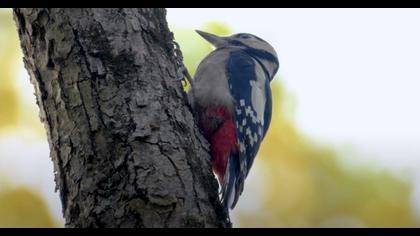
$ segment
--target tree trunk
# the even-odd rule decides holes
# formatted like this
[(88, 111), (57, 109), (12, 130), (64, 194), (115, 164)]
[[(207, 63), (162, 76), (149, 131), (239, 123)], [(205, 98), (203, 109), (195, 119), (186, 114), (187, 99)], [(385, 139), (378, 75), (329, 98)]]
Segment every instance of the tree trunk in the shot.
[(189, 108), (180, 82), (176, 80), (176, 67), (173, 55), (172, 35), (167, 26), (164, 9), (14, 9), (14, 18), (17, 25), (24, 57), (24, 62), (36, 91), (37, 103), (40, 109), (40, 116), (46, 129), (55, 171), (55, 179), (61, 198), (66, 227), (229, 227), (228, 216), (218, 200), (218, 186), (211, 169), (208, 145), (199, 132)]

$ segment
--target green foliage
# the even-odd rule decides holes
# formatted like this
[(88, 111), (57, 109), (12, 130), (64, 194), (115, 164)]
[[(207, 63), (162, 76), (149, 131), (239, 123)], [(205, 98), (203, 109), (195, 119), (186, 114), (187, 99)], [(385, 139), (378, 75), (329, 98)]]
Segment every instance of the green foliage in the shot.
[(57, 223), (55, 223), (50, 214), (47, 206), (43, 199), (37, 194), (25, 188), (19, 188), (11, 190), (5, 191), (0, 192), (0, 227), (58, 227)]
[[(38, 137), (46, 140), (46, 136), (44, 128), (39, 120), (38, 113), (38, 108), (35, 102), (35, 97), (32, 91), (28, 91), (26, 87), (18, 83), (20, 78), (18, 77), (21, 71), (22, 61), (23, 56), (20, 48), (18, 36), (15, 23), (13, 20), (12, 9), (2, 9), (0, 12), (0, 129), (1, 133), (21, 131)], [(28, 85), (30, 81), (25, 81)]]
[[(174, 36), (176, 41), (180, 44), (182, 52), (184, 56), (184, 63), (187, 68), (191, 74), (194, 74), (197, 67), (200, 61), (212, 50), (212, 46), (200, 36), (191, 29), (179, 29), (177, 28), (173, 30)], [(209, 23), (199, 30), (211, 32), (220, 35), (225, 35), (230, 33), (230, 29), (224, 24), (215, 22), (213, 23)]]
[(15, 80), (16, 80), (19, 69), (18, 64), (16, 63), (19, 58), (19, 54), (20, 50), (15, 26), (12, 19), (11, 11), (0, 11), (0, 129), (12, 126), (18, 124), (19, 114), (19, 96), (17, 92)]

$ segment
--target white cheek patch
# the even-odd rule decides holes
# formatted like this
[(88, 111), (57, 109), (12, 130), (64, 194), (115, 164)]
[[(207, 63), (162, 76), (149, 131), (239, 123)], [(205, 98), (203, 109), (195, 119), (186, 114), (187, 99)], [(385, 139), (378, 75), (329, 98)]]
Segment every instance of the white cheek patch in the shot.
[(256, 111), (257, 119), (263, 126), (264, 124), (264, 114), (266, 99), (265, 93), (264, 78), (260, 79), (259, 77), (258, 81), (251, 80), (250, 83), (252, 90), (251, 99), (252, 105), (255, 111)]

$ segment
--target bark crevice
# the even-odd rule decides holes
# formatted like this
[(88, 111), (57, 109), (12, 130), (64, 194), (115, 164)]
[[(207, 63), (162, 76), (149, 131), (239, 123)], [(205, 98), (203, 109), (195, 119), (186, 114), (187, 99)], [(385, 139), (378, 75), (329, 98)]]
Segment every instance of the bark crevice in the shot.
[(40, 108), (40, 117), (46, 128), (55, 174), (56, 185), (60, 192), (67, 227), (230, 227), (227, 214), (218, 200), (218, 185), (212, 173), (207, 144), (199, 132), (189, 108), (180, 82), (176, 80), (176, 65), (173, 59), (172, 35), (167, 26), (164, 9), (15, 9), (14, 17), (18, 30), (26, 68), (35, 87), (37, 102)]

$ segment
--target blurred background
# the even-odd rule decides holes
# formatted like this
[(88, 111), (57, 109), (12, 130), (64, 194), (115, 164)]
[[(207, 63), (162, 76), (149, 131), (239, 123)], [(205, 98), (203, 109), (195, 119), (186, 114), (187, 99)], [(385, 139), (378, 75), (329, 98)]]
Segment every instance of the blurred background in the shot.
[[(183, 52), (186, 65), (192, 74), (202, 58), (213, 48), (193, 31), (199, 29), (221, 35), (243, 32), (252, 33), (271, 43), (279, 54), (280, 68), (276, 78), (272, 83), (274, 115), (270, 129), (248, 178), (243, 195), (231, 215), (235, 227), (420, 227), (420, 174), (415, 172), (420, 169), (420, 111), (417, 103), (420, 99), (420, 35), (417, 24), (420, 20), (420, 9), (168, 9), (167, 20)], [(33, 89), (23, 65), (19, 43), (11, 9), (0, 9), (0, 227), (63, 227), (60, 201), (55, 188), (52, 163), (49, 157), (49, 149), (44, 128), (39, 119)]]

